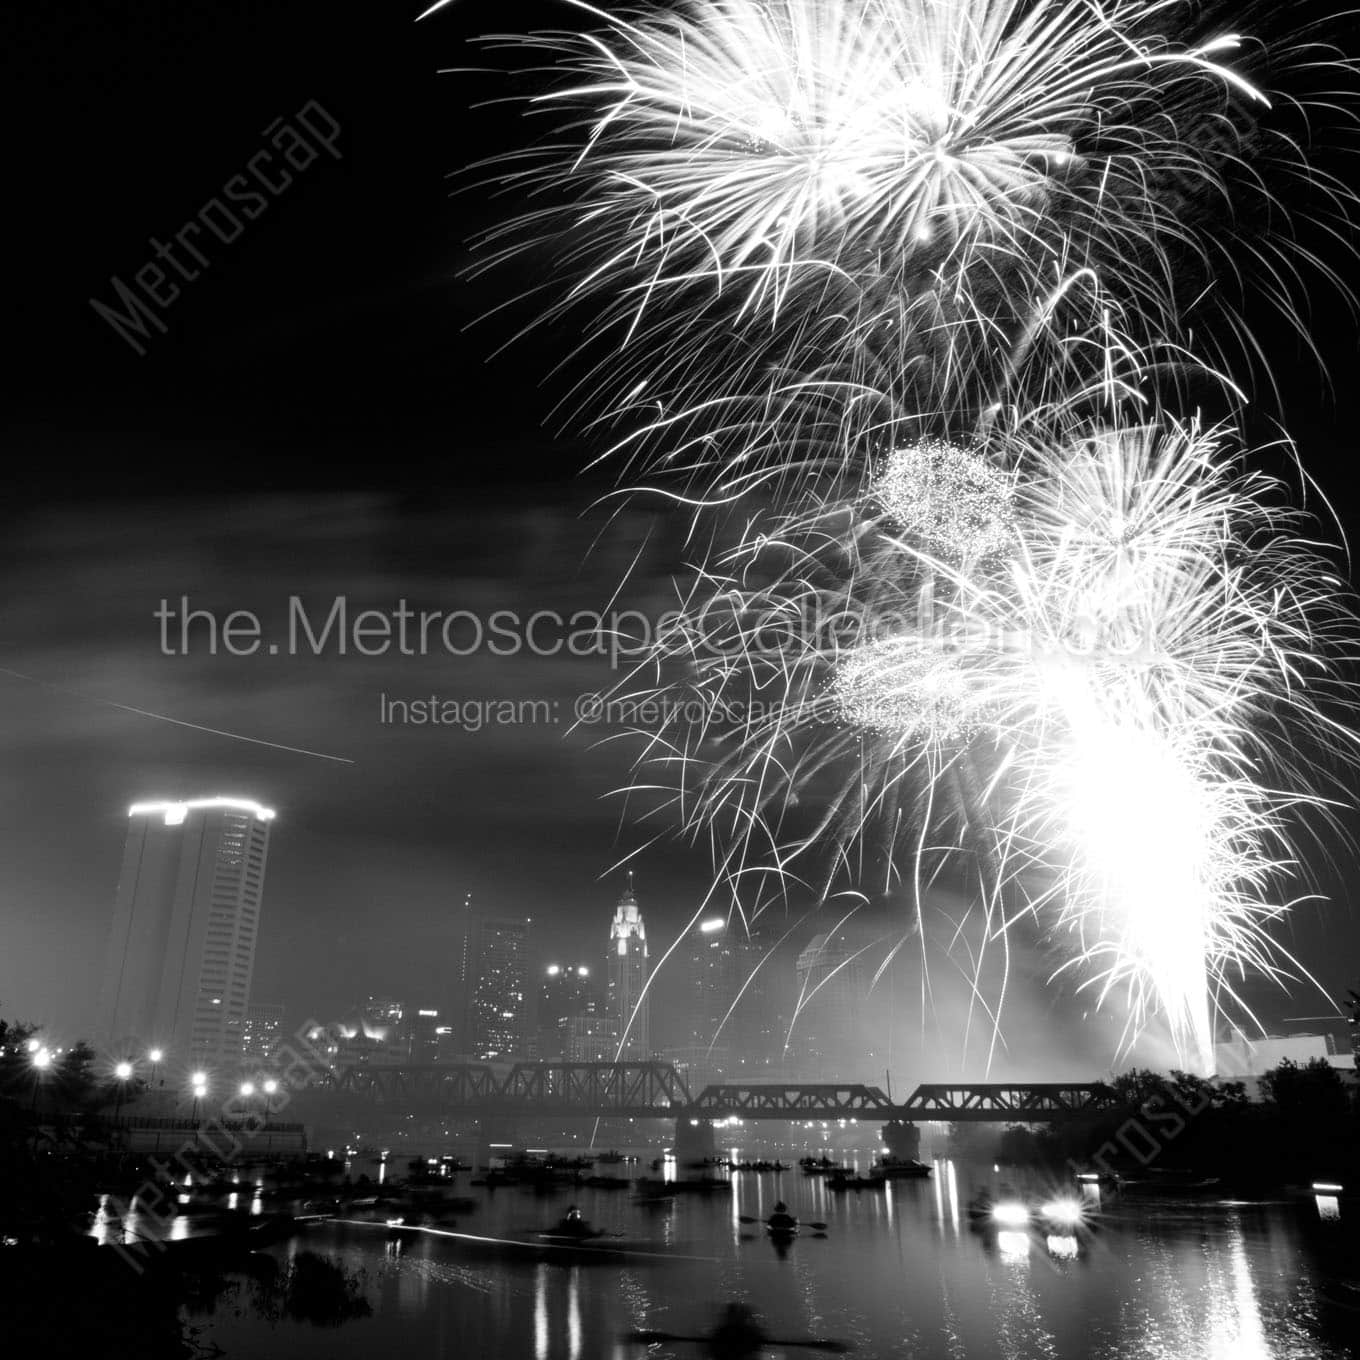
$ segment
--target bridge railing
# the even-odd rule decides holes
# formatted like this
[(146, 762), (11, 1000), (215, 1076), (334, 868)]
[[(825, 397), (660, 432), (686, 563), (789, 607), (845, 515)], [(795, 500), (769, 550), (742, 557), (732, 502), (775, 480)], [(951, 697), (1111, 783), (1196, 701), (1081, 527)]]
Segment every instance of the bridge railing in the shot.
[(562, 1110), (651, 1111), (663, 1115), (691, 1105), (691, 1096), (682, 1075), (669, 1063), (514, 1063), (507, 1068), (484, 1063), (445, 1064), (420, 1067), (353, 1067), (333, 1075), (325, 1085), (336, 1094), (360, 1095), (381, 1103), (426, 1103), (449, 1107), (511, 1109), (549, 1113)]
[(691, 1114), (700, 1115), (751, 1117), (810, 1118), (881, 1118), (886, 1120), (894, 1117), (894, 1108), (888, 1097), (878, 1088), (860, 1084), (793, 1084), (752, 1084), (710, 1085), (701, 1092), (691, 1108)]
[(901, 1117), (918, 1120), (953, 1122), (998, 1122), (1006, 1119), (1018, 1123), (1060, 1120), (1111, 1107), (1117, 1102), (1114, 1093), (1103, 1084), (925, 1084), (917, 1087), (900, 1108)]

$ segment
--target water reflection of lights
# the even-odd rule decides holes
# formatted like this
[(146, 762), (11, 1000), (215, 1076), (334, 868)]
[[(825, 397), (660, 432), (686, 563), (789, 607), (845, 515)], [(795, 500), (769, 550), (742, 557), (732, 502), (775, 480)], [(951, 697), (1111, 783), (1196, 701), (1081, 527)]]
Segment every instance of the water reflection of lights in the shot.
[(1227, 1344), (1220, 1349), (1217, 1327), (1214, 1339), (1214, 1354), (1238, 1360), (1271, 1360), (1274, 1352), (1267, 1342), (1247, 1255), (1245, 1237), (1239, 1222), (1232, 1224), (1231, 1260), (1232, 1264), (1233, 1304), (1230, 1318), (1219, 1318), (1215, 1322), (1226, 1322), (1233, 1332), (1225, 1339)]
[(1030, 1236), (1027, 1232), (1006, 1230), (999, 1232), (997, 1236), (997, 1246), (1002, 1258), (1013, 1260), (1020, 1260), (1028, 1257), (1030, 1250)]
[(568, 1292), (568, 1332), (569, 1360), (580, 1360), (582, 1335), (580, 1305), (580, 1266), (572, 1266), (570, 1274)]
[(946, 1175), (948, 1204), (951, 1223), (956, 1233), (959, 1227), (959, 1211), (957, 1178), (955, 1165), (952, 1160), (946, 1163), (947, 1170)]
[(1340, 1202), (1339, 1198), (1333, 1195), (1324, 1195), (1320, 1194), (1315, 1196), (1315, 1202), (1320, 1220), (1325, 1221), (1339, 1221), (1341, 1216)]
[[(534, 1277), (533, 1330), (534, 1360), (548, 1360), (552, 1348), (552, 1329), (550, 1320), (549, 1287), (554, 1277), (546, 1263), (538, 1263)], [(583, 1340), (580, 1266), (572, 1266), (568, 1277), (566, 1329), (569, 1360), (581, 1360)]]
[(546, 1264), (540, 1263), (536, 1269), (534, 1295), (534, 1340), (536, 1360), (548, 1360), (549, 1342), (546, 1295), (548, 1270)]
[(1055, 1259), (1075, 1259), (1079, 1253), (1079, 1245), (1076, 1237), (1068, 1235), (1063, 1236), (1050, 1234), (1046, 1238), (1046, 1248)]

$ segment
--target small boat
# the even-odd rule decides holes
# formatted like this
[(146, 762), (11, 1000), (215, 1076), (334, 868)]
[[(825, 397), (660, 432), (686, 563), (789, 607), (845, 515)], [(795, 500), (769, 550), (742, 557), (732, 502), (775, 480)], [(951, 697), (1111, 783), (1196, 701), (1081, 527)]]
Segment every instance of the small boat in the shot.
[(1171, 1197), (1184, 1196), (1210, 1196), (1224, 1193), (1224, 1187), (1220, 1178), (1203, 1176), (1189, 1171), (1160, 1171), (1150, 1168), (1143, 1176), (1135, 1177), (1119, 1176), (1117, 1182), (1120, 1191), (1138, 1194), (1153, 1194)]
[(884, 1157), (874, 1168), (874, 1175), (887, 1180), (912, 1179), (924, 1178), (930, 1176), (933, 1170), (931, 1166), (912, 1159), (899, 1160)]
[(623, 1235), (599, 1229), (589, 1228), (582, 1232), (564, 1232), (556, 1229), (539, 1231), (531, 1234), (537, 1241), (555, 1244), (577, 1245), (599, 1241), (603, 1239), (618, 1239)]
[(624, 1155), (616, 1150), (610, 1150), (596, 1156), (595, 1161), (601, 1164), (618, 1164), (624, 1162), (626, 1159)]
[(833, 1191), (847, 1191), (876, 1190), (884, 1188), (887, 1182), (883, 1177), (879, 1176), (864, 1177), (856, 1175), (852, 1176), (842, 1173), (829, 1176), (825, 1183), (828, 1190)]
[(799, 1219), (789, 1212), (784, 1202), (779, 1201), (765, 1223), (766, 1233), (776, 1241), (788, 1241), (797, 1236), (799, 1229)]
[(804, 1174), (809, 1176), (846, 1174), (849, 1168), (825, 1158), (815, 1159), (809, 1157), (801, 1159), (799, 1165)]

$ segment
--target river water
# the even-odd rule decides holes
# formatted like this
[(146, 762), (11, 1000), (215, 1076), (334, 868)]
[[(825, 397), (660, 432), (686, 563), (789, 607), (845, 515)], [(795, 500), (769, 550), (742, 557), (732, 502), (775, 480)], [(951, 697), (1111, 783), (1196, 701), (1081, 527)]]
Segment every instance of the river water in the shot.
[[(591, 1221), (659, 1254), (614, 1262), (552, 1263), (491, 1257), (468, 1244), (423, 1233), (393, 1241), (380, 1225), (317, 1224), (273, 1253), (315, 1250), (362, 1274), (373, 1316), (333, 1327), (267, 1321), (238, 1302), (189, 1319), (233, 1360), (291, 1357), (531, 1357), (535, 1360), (622, 1360), (703, 1355), (698, 1346), (667, 1342), (646, 1347), (621, 1339), (634, 1328), (690, 1335), (709, 1329), (721, 1304), (737, 1300), (755, 1309), (772, 1337), (843, 1339), (865, 1360), (907, 1355), (922, 1360), (1285, 1360), (1360, 1354), (1360, 1270), (1353, 1242), (1357, 1225), (1333, 1200), (1282, 1200), (1261, 1204), (1202, 1199), (1103, 1197), (1098, 1232), (1074, 1240), (1030, 1232), (980, 1234), (970, 1229), (966, 1206), (976, 1187), (998, 1184), (993, 1169), (939, 1160), (929, 1181), (896, 1183), (885, 1191), (835, 1193), (802, 1174), (734, 1173), (729, 1194), (680, 1197), (663, 1208), (640, 1207), (627, 1193), (583, 1189), (569, 1194)], [(471, 1189), (479, 1207), (457, 1219), (459, 1231), (495, 1237), (546, 1226), (562, 1215), (569, 1197)], [(780, 1197), (805, 1221), (825, 1222), (826, 1236), (801, 1235), (784, 1254), (742, 1217), (762, 1218)]]

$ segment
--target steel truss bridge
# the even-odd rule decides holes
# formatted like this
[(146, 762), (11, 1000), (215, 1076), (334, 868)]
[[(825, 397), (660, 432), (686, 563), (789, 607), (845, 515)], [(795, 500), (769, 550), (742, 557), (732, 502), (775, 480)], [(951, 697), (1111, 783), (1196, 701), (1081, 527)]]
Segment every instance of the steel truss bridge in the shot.
[(465, 1063), (410, 1067), (353, 1067), (329, 1076), (316, 1091), (321, 1096), (456, 1118), (567, 1117), (786, 1120), (856, 1119), (870, 1121), (1039, 1123), (1065, 1120), (1115, 1105), (1114, 1093), (1100, 1084), (1005, 1085), (1001, 1084), (921, 1085), (902, 1103), (894, 1103), (879, 1087), (856, 1084), (759, 1083), (709, 1085), (693, 1097), (680, 1073), (669, 1063), (525, 1063), (512, 1064)]

